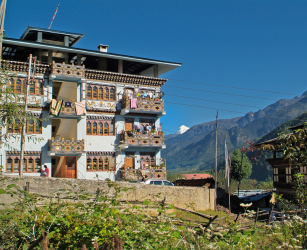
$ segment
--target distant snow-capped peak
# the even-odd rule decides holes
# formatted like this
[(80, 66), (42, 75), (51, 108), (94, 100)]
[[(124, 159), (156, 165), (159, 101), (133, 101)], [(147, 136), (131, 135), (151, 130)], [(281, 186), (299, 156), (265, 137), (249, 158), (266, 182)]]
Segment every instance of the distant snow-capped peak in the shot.
[(178, 134), (182, 134), (186, 132), (186, 131), (190, 129), (190, 128), (183, 125), (179, 127), (179, 131), (178, 129), (176, 133)]

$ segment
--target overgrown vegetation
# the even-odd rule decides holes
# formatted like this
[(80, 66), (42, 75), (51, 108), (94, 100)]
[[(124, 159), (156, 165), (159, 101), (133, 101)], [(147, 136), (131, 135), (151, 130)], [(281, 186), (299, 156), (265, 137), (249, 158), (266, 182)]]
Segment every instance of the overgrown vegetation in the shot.
[[(23, 191), (15, 184), (8, 185), (5, 189), (0, 189), (0, 194), (11, 195), (19, 199), (12, 206), (6, 207), (0, 214), (0, 246), (4, 249), (28, 249), (41, 235), (45, 231), (49, 240), (49, 249), (80, 249), (85, 244), (88, 249), (106, 249), (115, 238), (122, 240), (123, 249), (273, 249), (305, 246), (305, 238), (301, 235), (306, 223), (296, 216), (293, 221), (278, 222), (273, 226), (267, 226), (260, 222), (254, 231), (253, 222), (244, 216), (235, 223), (235, 216), (221, 212), (209, 211), (203, 212), (213, 216), (218, 215), (220, 219), (207, 228), (204, 220), (183, 212), (175, 210), (173, 206), (167, 205), (163, 206), (159, 203), (146, 200), (140, 204), (132, 204), (119, 202), (121, 191), (130, 191), (119, 187), (110, 181), (108, 190), (97, 190), (95, 195), (88, 194), (81, 187), (73, 186), (72, 190), (60, 190), (49, 197), (44, 197)], [(39, 245), (36, 249), (42, 249)], [(157, 200), (158, 196), (152, 199)], [(250, 226), (245, 226), (246, 222)]]

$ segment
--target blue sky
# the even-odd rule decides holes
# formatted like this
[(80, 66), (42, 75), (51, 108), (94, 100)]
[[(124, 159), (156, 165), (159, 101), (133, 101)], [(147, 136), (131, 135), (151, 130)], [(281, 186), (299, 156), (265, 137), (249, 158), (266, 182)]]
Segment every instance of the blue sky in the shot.
[[(247, 0), (238, 1), (198, 0), (182, 1), (178, 0), (132, 1), (55, 0), (7, 0), (7, 9), (5, 21), (5, 37), (19, 38), (28, 25), (45, 28), (49, 26), (57, 5), (61, 3), (57, 15), (52, 25), (53, 29), (87, 34), (74, 46), (96, 50), (99, 43), (109, 44), (109, 52), (183, 63), (181, 67), (161, 76), (170, 79), (164, 87), (167, 116), (162, 118), (163, 128), (167, 134), (177, 130), (181, 124), (189, 126), (215, 120), (216, 110), (219, 110), (219, 118), (224, 119), (240, 116), (250, 111), (254, 112), (280, 99), (287, 99), (299, 96), (306, 90), (307, 28), (307, 1), (275, 1)], [(276, 93), (240, 89), (235, 88), (242, 88), (280, 92)], [(242, 106), (217, 102), (236, 103)], [(203, 106), (208, 108), (201, 108), (196, 106)], [(211, 86), (220, 85), (227, 87)], [(251, 97), (235, 96), (243, 95)], [(184, 96), (189, 98), (177, 97)]]

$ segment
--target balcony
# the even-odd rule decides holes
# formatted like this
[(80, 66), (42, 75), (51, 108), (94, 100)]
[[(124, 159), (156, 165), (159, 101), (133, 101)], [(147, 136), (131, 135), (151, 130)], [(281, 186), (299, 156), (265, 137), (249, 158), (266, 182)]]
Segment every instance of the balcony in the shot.
[[(12, 72), (19, 72), (28, 73), (28, 63), (24, 62), (10, 61), (2, 61), (1, 65), (1, 69), (4, 70), (6, 70)], [(36, 74), (40, 74), (44, 75), (45, 73), (49, 73), (49, 69), (50, 67), (49, 65), (37, 64), (36, 65), (35, 69), (36, 73)]]
[(167, 177), (165, 168), (158, 168), (138, 169), (128, 169), (123, 166), (120, 170), (121, 176), (122, 179), (127, 180), (137, 181), (151, 179), (151, 178), (160, 179), (166, 179)]
[(125, 115), (129, 113), (139, 113), (156, 114), (157, 116), (161, 116), (167, 114), (164, 110), (164, 100), (158, 99), (152, 98), (154, 99), (146, 98), (134, 98), (137, 99), (136, 107), (135, 108), (131, 108), (131, 98), (126, 97), (122, 97), (122, 106), (121, 115)]
[(63, 63), (57, 63), (53, 62), (51, 65), (51, 73), (53, 77), (68, 79), (70, 79), (71, 80), (84, 78), (85, 74), (85, 66), (80, 66), (72, 64), (72, 65), (67, 64)]
[(84, 140), (69, 140), (59, 139), (57, 140), (53, 139), (49, 139), (48, 143), (49, 147), (48, 155), (50, 156), (59, 155), (57, 156), (66, 155), (71, 156), (75, 155), (79, 155), (85, 152), (84, 149)]
[[(51, 74), (55, 77), (66, 79), (67, 78), (72, 78), (72, 80), (76, 79), (85, 78), (89, 80), (99, 80), (103, 81), (133, 84), (160, 87), (166, 83), (167, 79), (135, 75), (126, 74), (96, 70), (85, 69), (85, 66), (72, 65), (63, 63), (57, 63), (53, 62), (51, 65), (45, 64), (36, 64), (36, 74)], [(9, 71), (27, 73), (28, 71), (28, 63), (24, 62), (2, 60), (1, 68)]]
[(88, 79), (105, 81), (112, 82), (127, 83), (132, 84), (145, 85), (156, 86), (160, 86), (164, 85), (167, 80), (167, 79), (151, 77), (135, 75), (124, 74), (120, 73), (102, 71), (98, 70), (92, 70), (86, 69), (85, 72), (85, 78)]
[(151, 147), (162, 148), (162, 149), (166, 148), (166, 146), (164, 140), (164, 135), (152, 134), (142, 134), (136, 133), (132, 134), (125, 131), (121, 135), (121, 139), (120, 143), (121, 143), (119, 147), (123, 148), (134, 147)]

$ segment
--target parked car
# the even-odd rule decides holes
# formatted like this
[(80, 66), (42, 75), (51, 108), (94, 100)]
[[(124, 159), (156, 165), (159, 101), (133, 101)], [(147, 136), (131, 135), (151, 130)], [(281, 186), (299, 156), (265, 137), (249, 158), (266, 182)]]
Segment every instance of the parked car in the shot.
[(174, 186), (174, 184), (167, 180), (155, 179), (149, 179), (145, 181), (144, 184), (160, 185), (170, 186)]

